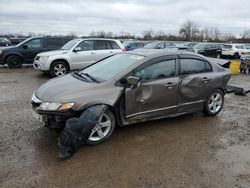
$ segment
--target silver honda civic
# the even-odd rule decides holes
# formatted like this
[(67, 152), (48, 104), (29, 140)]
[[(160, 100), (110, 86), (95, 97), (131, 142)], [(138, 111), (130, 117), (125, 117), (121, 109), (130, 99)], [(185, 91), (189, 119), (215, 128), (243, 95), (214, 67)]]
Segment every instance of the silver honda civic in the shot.
[(100, 61), (83, 69), (49, 81), (41, 86), (33, 93), (32, 100), (32, 104), (33, 114), (49, 128), (64, 128), (66, 121), (70, 118), (75, 117), (79, 117), (86, 108), (96, 105), (103, 104), (109, 107), (103, 114), (98, 123), (98, 128), (94, 128), (87, 142), (88, 144), (93, 145), (101, 143), (110, 137), (114, 130), (115, 126), (123, 126), (139, 122), (181, 115), (184, 114), (203, 111), (205, 115), (213, 116), (219, 113), (223, 107), (225, 90), (231, 75), (228, 69), (224, 68), (218, 64), (216, 59), (210, 59), (200, 55), (191, 52), (179, 51), (153, 50), (146, 50), (141, 49), (130, 52), (116, 54)]

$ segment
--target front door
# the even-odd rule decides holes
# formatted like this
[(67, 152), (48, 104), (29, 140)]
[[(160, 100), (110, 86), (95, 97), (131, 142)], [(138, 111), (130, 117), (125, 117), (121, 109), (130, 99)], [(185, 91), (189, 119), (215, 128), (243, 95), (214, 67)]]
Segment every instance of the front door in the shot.
[(179, 79), (177, 75), (176, 68), (176, 61), (175, 57), (162, 60), (158, 60), (152, 63), (147, 66), (137, 70), (132, 73), (132, 75), (141, 78), (141, 84), (135, 88), (131, 87), (126, 89), (125, 94), (125, 107), (126, 117), (129, 122), (134, 120), (138, 121), (146, 119), (151, 119), (163, 117), (172, 114), (176, 113), (177, 108), (178, 90)]
[(39, 53), (43, 51), (43, 40), (40, 38), (36, 38), (38, 39), (32, 39), (27, 42), (22, 46), (19, 47), (22, 48), (21, 52), (23, 55), (24, 63), (33, 63), (35, 56)]
[(74, 52), (74, 50), (72, 51), (70, 57), (71, 55), (71, 61), (72, 59), (71, 65), (72, 69), (79, 69), (84, 68), (89, 65), (95, 62), (96, 61), (94, 47), (94, 41), (92, 40), (85, 40), (76, 46), (76, 48), (81, 49), (79, 50)]

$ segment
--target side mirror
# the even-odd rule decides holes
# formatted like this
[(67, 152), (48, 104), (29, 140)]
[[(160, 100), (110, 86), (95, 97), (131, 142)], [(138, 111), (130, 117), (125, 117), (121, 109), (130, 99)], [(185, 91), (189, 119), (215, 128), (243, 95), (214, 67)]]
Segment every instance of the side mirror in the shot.
[(22, 47), (25, 49), (28, 49), (28, 45), (24, 44)]
[(81, 47), (78, 47), (74, 48), (73, 52), (78, 52), (82, 50)]
[(137, 86), (140, 81), (140, 78), (132, 76), (131, 76), (127, 78), (127, 83), (132, 86), (135, 87)]

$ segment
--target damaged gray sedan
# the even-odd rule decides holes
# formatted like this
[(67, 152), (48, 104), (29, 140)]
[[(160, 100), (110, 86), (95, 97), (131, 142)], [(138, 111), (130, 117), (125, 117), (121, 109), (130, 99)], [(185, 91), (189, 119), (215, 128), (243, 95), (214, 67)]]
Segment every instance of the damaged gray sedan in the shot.
[(69, 118), (80, 116), (84, 110), (91, 106), (102, 104), (107, 105), (108, 109), (104, 112), (99, 121), (93, 129), (88, 139), (87, 144), (94, 145), (102, 142), (111, 136), (114, 130), (115, 126), (123, 126), (139, 122), (181, 115), (183, 114), (203, 111), (207, 115), (212, 116), (218, 114), (223, 107), (226, 85), (230, 78), (230, 74), (229, 70), (222, 67), (211, 59), (205, 57), (194, 53), (182, 51), (148, 50), (138, 50), (131, 52), (119, 53), (96, 63), (80, 71), (77, 71), (59, 78), (53, 79), (42, 85), (33, 93), (32, 100), (32, 106), (35, 116), (49, 128), (62, 129)]

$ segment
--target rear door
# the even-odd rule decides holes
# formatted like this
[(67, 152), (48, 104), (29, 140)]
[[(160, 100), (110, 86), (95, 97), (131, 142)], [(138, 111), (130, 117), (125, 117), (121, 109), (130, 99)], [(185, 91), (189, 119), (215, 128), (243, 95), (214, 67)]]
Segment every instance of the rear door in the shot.
[(127, 88), (125, 92), (125, 106), (126, 116), (129, 121), (146, 119), (157, 118), (165, 116), (176, 113), (177, 108), (178, 90), (179, 79), (177, 75), (176, 62), (176, 56), (170, 56), (163, 58), (159, 58), (153, 61), (149, 62), (144, 66), (135, 70), (131, 75), (141, 78), (141, 85), (135, 88)]
[(117, 45), (114, 41), (104, 40), (95, 40), (94, 46), (95, 52), (95, 57), (94, 55), (95, 61), (97, 61), (104, 58), (109, 56), (115, 53), (120, 52), (120, 47), (118, 50), (116, 46)]
[(213, 73), (211, 64), (205, 60), (198, 57), (186, 56), (183, 55), (179, 60), (179, 74), (180, 80), (179, 93), (178, 102), (179, 100), (178, 108), (178, 112), (188, 112), (197, 111), (201, 110), (206, 99), (209, 93), (212, 91), (216, 84), (216, 73)]
[(63, 38), (44, 38), (44, 50), (45, 50), (47, 51), (60, 49), (63, 45)]

